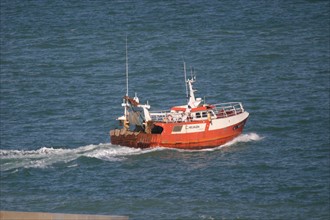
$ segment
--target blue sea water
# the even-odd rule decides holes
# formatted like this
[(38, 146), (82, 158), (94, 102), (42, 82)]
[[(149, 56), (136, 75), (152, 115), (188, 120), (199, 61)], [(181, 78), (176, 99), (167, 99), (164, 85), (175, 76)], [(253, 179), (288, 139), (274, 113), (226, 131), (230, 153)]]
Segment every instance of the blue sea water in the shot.
[[(0, 4), (1, 74), (0, 124), (1, 130), (0, 163), (1, 167), (0, 194), (0, 210), (126, 215), (131, 219), (330, 219), (330, 126), (329, 122), (330, 78), (330, 1), (305, 0), (245, 1), (84, 1), (2, 0)], [(132, 97), (136, 91), (142, 103), (149, 102), (153, 109), (165, 109), (185, 103), (185, 88), (183, 72), (183, 59), (187, 64), (188, 70), (195, 68), (197, 95), (212, 103), (242, 101), (250, 116), (244, 133), (232, 142), (212, 150), (196, 151), (171, 150), (160, 148), (141, 150), (111, 145), (108, 131), (117, 126), (116, 118), (122, 114), (121, 101), (126, 91), (125, 78), (125, 50), (126, 36), (128, 41), (129, 76), (129, 92)]]

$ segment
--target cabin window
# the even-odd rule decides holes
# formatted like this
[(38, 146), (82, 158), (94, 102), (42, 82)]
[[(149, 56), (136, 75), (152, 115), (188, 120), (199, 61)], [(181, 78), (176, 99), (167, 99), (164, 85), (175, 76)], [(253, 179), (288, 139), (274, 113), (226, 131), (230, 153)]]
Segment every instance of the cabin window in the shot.
[(172, 132), (181, 132), (182, 128), (182, 126), (174, 126)]
[(201, 118), (201, 115), (198, 111), (196, 114), (196, 118)]
[(205, 118), (207, 117), (207, 112), (202, 112), (202, 117)]

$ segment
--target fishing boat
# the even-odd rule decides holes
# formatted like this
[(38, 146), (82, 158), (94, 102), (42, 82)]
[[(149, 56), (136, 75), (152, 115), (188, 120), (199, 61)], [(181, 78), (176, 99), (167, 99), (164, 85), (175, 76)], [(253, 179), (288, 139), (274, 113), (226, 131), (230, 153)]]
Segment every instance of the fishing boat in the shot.
[(195, 98), (195, 91), (192, 84), (196, 82), (196, 77), (192, 76), (189, 80), (186, 76), (186, 69), (184, 63), (184, 72), (186, 87), (187, 103), (183, 105), (175, 106), (167, 110), (155, 111), (150, 111), (151, 107), (149, 104), (141, 104), (136, 94), (133, 98), (128, 96), (128, 75), (127, 52), (127, 44), (126, 47), (126, 94), (123, 99), (122, 107), (124, 107), (124, 113), (121, 117), (117, 118), (121, 127), (110, 131), (111, 144), (137, 148), (147, 148), (158, 147), (173, 148), (195, 150), (218, 147), (230, 141), (241, 134), (250, 114), (243, 108), (242, 102), (233, 102), (214, 104), (206, 104), (202, 98)]

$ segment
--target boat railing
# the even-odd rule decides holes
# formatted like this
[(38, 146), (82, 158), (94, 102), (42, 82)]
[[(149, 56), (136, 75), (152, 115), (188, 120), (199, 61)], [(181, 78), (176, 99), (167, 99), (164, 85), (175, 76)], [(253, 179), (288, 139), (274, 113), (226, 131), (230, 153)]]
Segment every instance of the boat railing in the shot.
[(155, 121), (165, 121), (165, 120), (168, 116), (169, 114), (170, 116), (170, 110), (165, 111), (161, 110), (163, 111), (150, 111), (150, 115), (152, 120)]
[(233, 116), (244, 112), (244, 110), (243, 106), (241, 102), (229, 102), (227, 103), (223, 103), (212, 105), (215, 106), (215, 107), (214, 111), (217, 117), (217, 118), (221, 118), (226, 117)]
[(151, 111), (150, 114), (152, 120), (154, 121), (171, 122), (181, 122), (190, 120), (193, 119), (187, 116), (189, 115), (182, 112), (173, 112), (168, 110), (166, 111)]
[[(194, 118), (190, 117), (190, 113), (189, 115), (182, 112), (172, 112), (169, 110), (163, 110), (161, 111), (150, 111), (150, 115), (152, 120), (154, 121), (171, 122), (191, 121), (192, 120), (201, 120), (201, 118)], [(212, 109), (217, 118), (224, 118), (240, 114), (244, 112), (244, 110), (243, 106), (241, 102), (230, 102), (226, 103), (214, 104)]]

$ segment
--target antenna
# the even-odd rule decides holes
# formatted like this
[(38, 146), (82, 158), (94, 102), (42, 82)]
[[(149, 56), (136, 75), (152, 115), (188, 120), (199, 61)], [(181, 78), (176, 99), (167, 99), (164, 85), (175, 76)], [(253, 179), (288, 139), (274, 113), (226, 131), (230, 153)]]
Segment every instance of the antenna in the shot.
[(128, 55), (127, 40), (127, 35), (126, 37), (126, 96), (128, 96)]
[(184, 73), (185, 81), (186, 93), (186, 97), (188, 101), (188, 93), (187, 82), (186, 69), (186, 65), (184, 60), (183, 59), (184, 69)]
[[(128, 57), (127, 40), (127, 34), (126, 36), (126, 96), (128, 96)], [(125, 98), (123, 101), (125, 100), (125, 103), (121, 104), (125, 106), (124, 111), (124, 128), (128, 129), (127, 128), (126, 125), (127, 127), (128, 112), (127, 107), (128, 109), (128, 100)]]

